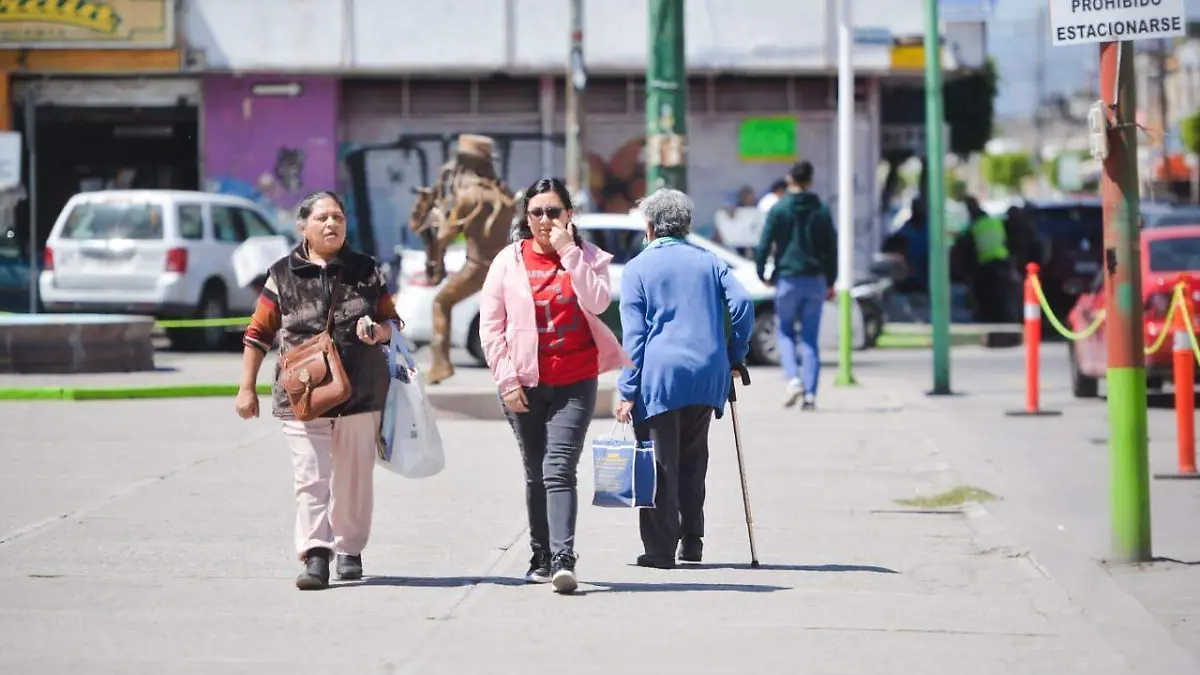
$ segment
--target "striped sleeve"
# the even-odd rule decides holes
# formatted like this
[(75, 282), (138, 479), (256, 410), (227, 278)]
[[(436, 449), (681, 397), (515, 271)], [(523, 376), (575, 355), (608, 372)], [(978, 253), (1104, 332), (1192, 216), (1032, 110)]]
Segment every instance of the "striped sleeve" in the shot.
[(377, 272), (376, 278), (378, 282), (378, 300), (374, 309), (374, 319), (381, 322), (386, 321), (395, 321), (402, 331), (404, 326), (404, 322), (399, 316), (395, 306), (395, 300), (384, 283), (382, 273)]
[(273, 277), (269, 277), (257, 301), (256, 307), (243, 339), (243, 344), (261, 350), (264, 354), (270, 351), (281, 325), (281, 314), (279, 306), (277, 286)]

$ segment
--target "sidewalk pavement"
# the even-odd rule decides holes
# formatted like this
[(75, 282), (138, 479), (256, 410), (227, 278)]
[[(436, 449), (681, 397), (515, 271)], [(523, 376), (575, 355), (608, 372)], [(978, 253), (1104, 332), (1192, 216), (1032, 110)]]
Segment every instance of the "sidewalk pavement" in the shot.
[[(0, 672), (27, 673), (504, 673), (687, 673), (780, 672), (877, 675), (953, 672), (973, 675), (1166, 672), (1135, 669), (1057, 581), (1050, 579), (984, 507), (931, 512), (900, 506), (893, 500), (940, 491), (961, 482), (946, 459), (945, 440), (936, 440), (913, 383), (860, 374), (859, 389), (824, 388), (817, 413), (781, 410), (779, 371), (758, 368), (754, 386), (741, 390), (740, 411), (761, 568), (751, 570), (729, 416), (713, 425), (704, 565), (667, 572), (631, 566), (640, 550), (635, 512), (591, 507), (590, 448), (580, 465), (579, 594), (567, 598), (519, 581), (529, 559), (520, 461), (509, 429), (501, 422), (444, 420), (449, 468), (439, 476), (418, 482), (378, 471), (375, 529), (365, 557), (368, 579), (306, 594), (291, 586), (298, 567), (291, 549), (293, 510), (290, 461), (274, 420), (239, 421), (229, 400), (0, 403), (0, 478), (8, 488), (0, 494)], [(594, 422), (590, 438), (610, 432), (610, 421)]]
[[(1059, 417), (1008, 417), (1004, 412), (1024, 407), (1023, 350), (955, 350), (952, 387), (957, 395), (927, 399), (912, 408), (913, 423), (925, 428), (965, 482), (985, 486), (1003, 498), (987, 506), (992, 521), (1018, 534), (1021, 553), (1033, 557), (1101, 628), (1108, 640), (1147, 673), (1200, 672), (1200, 518), (1200, 481), (1154, 479), (1155, 475), (1177, 471), (1175, 413), (1172, 393), (1151, 395), (1147, 401), (1153, 562), (1131, 565), (1108, 562), (1112, 555), (1107, 405), (1103, 399), (1075, 399), (1070, 392), (1067, 347), (1061, 343), (1042, 345), (1041, 408), (1061, 412)], [(928, 357), (905, 360), (889, 358), (886, 377), (874, 369), (883, 386), (930, 382)]]

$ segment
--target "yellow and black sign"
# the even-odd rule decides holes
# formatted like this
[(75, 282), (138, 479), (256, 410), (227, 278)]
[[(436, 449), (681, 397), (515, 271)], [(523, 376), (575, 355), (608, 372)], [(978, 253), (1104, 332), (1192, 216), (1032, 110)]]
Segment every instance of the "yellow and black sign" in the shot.
[(0, 49), (28, 48), (79, 49), (114, 48), (165, 48), (174, 46), (174, 0), (0, 0)]

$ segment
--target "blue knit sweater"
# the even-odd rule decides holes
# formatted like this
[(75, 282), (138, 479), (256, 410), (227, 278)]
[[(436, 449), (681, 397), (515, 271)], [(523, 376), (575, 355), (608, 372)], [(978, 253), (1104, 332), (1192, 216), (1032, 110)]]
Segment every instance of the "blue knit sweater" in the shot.
[[(618, 386), (623, 400), (634, 402), (634, 423), (684, 406), (705, 405), (715, 408), (718, 419), (723, 416), (731, 380), (731, 364), (744, 363), (755, 318), (753, 306), (746, 292), (725, 263), (710, 252), (679, 239), (657, 239), (623, 268), (620, 296), (620, 314), (623, 332), (623, 345), (634, 365), (623, 370)], [(732, 337), (727, 339), (725, 317), (726, 306), (732, 319)]]

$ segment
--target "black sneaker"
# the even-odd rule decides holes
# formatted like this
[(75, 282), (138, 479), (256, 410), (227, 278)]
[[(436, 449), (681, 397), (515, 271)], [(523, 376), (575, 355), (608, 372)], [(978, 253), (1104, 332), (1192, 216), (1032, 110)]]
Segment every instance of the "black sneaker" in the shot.
[(340, 580), (358, 580), (362, 578), (363, 574), (363, 570), (362, 555), (337, 554), (337, 575)]
[(330, 550), (321, 548), (309, 549), (305, 556), (305, 569), (297, 578), (295, 583), (299, 590), (319, 590), (327, 588), (329, 583), (329, 570)]
[(702, 561), (703, 542), (701, 537), (693, 535), (685, 535), (682, 540), (679, 548), (678, 559), (683, 562), (698, 563)]
[(553, 557), (551, 565), (551, 582), (556, 593), (565, 594), (573, 593), (577, 589), (578, 585), (574, 570), (577, 557), (569, 553), (559, 553)]
[(534, 552), (530, 560), (530, 566), (524, 577), (527, 582), (532, 583), (544, 584), (551, 581), (551, 559), (549, 553), (542, 551)]

